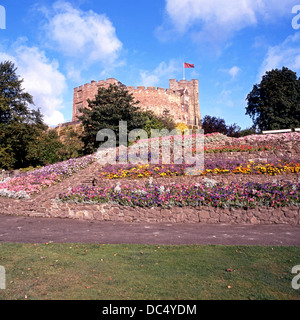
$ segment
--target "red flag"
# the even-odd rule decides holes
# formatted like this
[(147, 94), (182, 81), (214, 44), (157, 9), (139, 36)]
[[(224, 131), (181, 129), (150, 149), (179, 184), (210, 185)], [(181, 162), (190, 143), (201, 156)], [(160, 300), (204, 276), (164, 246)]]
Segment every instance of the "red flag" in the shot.
[(194, 64), (184, 63), (184, 68), (194, 68)]

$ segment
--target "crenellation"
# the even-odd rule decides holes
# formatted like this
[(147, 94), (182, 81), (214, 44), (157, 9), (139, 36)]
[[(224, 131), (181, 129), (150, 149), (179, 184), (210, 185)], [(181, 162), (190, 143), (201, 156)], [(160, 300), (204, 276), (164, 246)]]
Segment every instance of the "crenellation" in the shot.
[(101, 86), (105, 85), (105, 80), (101, 80), (97, 82), (99, 83), (96, 85)]
[(106, 83), (109, 84), (118, 84), (118, 80), (114, 78), (110, 78), (106, 80)]
[(126, 89), (129, 91), (142, 91), (146, 93), (149, 91), (149, 92), (158, 91), (165, 91), (163, 92), (167, 91), (163, 88), (158, 88), (160, 87), (156, 88), (155, 86), (144, 87), (146, 86), (136, 86), (138, 87), (130, 86), (126, 86)]
[(111, 84), (118, 84), (118, 81), (116, 79), (112, 78), (106, 80), (99, 80), (98, 82), (94, 80), (93, 80), (89, 83), (87, 83), (78, 87), (76, 87), (75, 86), (74, 91), (83, 90), (84, 88), (93, 87), (103, 86)]

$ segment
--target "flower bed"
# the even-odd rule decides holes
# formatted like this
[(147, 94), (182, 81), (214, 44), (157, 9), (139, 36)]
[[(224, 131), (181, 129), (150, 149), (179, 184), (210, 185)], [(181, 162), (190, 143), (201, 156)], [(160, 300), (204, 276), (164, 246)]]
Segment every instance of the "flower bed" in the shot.
[(300, 182), (294, 183), (281, 181), (277, 183), (247, 183), (242, 185), (232, 183), (228, 185), (206, 183), (186, 185), (182, 184), (157, 185), (150, 183), (144, 187), (138, 186), (134, 187), (122, 186), (118, 184), (115, 188), (109, 187), (92, 187), (82, 186), (75, 188), (68, 192), (59, 195), (59, 200), (66, 202), (76, 202), (80, 203), (84, 202), (95, 203), (111, 203), (124, 206), (139, 207), (169, 207), (176, 206), (180, 207), (189, 206), (193, 207), (208, 206), (224, 208), (233, 207), (237, 207), (252, 208), (258, 206), (283, 207), (283, 206), (300, 205)]
[[(228, 155), (225, 153), (238, 153), (243, 152), (243, 154), (266, 151), (269, 158), (273, 150), (277, 155), (284, 153), (285, 148), (290, 149), (290, 153), (294, 155), (300, 152), (298, 145), (298, 141), (300, 141), (300, 133), (294, 133), (274, 135), (270, 134), (264, 135), (253, 135), (241, 138), (231, 138), (218, 133), (206, 134), (179, 135), (158, 137), (147, 139), (143, 139), (136, 142), (129, 151), (132, 156), (136, 153), (137, 158), (134, 155), (134, 160), (140, 159), (144, 163), (151, 163), (154, 158), (155, 163), (178, 163), (178, 159), (181, 158), (183, 164), (185, 161), (185, 156), (197, 155), (200, 156), (202, 152), (206, 155), (217, 153), (217, 154)], [(125, 161), (124, 156), (122, 152), (122, 160)], [(280, 152), (276, 151), (281, 148)], [(231, 154), (227, 156), (231, 157)], [(117, 155), (117, 161), (119, 159)]]
[(202, 173), (203, 176), (209, 173), (216, 174), (228, 173), (241, 174), (258, 174), (277, 175), (283, 173), (296, 173), (300, 172), (300, 162), (296, 160), (285, 160), (277, 159), (267, 163), (265, 162), (259, 162), (249, 161), (241, 164), (239, 160), (227, 160), (225, 159), (217, 160), (205, 160), (205, 169)]
[(129, 178), (136, 179), (134, 178), (163, 177), (181, 176), (185, 174), (185, 165), (174, 164), (166, 165), (153, 165), (149, 164), (143, 165), (135, 165), (128, 164), (124, 165), (106, 166), (100, 174), (105, 177), (110, 179)]
[(21, 173), (15, 177), (8, 180), (0, 184), (0, 196), (6, 196), (14, 198), (27, 198), (33, 195), (38, 193), (44, 189), (57, 183), (68, 177), (72, 176), (73, 174), (86, 167), (94, 161), (92, 156), (86, 156), (81, 158), (73, 159), (51, 165), (46, 166), (36, 170), (25, 173)]
[[(256, 146), (242, 145), (238, 146), (230, 145), (229, 146), (211, 147), (204, 147), (204, 153), (215, 153), (234, 152), (241, 152), (260, 151), (266, 151), (275, 150), (276, 148), (269, 146), (260, 146), (254, 147)], [(193, 148), (192, 152), (195, 153), (196, 153), (196, 148)]]
[(216, 133), (206, 134), (197, 134), (175, 135), (167, 136), (157, 137), (146, 139), (141, 139), (136, 142), (142, 143), (146, 143), (150, 144), (152, 142), (150, 141), (155, 141), (159, 140), (162, 143), (171, 139), (171, 142), (175, 142), (173, 141), (177, 139), (181, 140), (184, 136), (187, 140), (192, 140), (192, 138), (200, 137), (204, 138), (204, 142), (205, 144), (214, 143), (225, 140), (231, 140), (232, 138), (227, 137), (227, 136), (217, 132)]
[[(257, 174), (276, 175), (286, 173), (300, 173), (300, 162), (292, 159), (288, 160), (283, 160), (279, 159), (268, 163), (249, 161), (242, 164), (240, 160), (229, 160), (224, 158), (222, 159), (207, 159), (204, 163), (204, 170), (198, 173), (199, 175), (216, 174), (225, 174), (229, 173), (238, 174)], [(138, 178), (159, 177), (168, 177), (185, 175), (185, 169), (191, 165), (180, 164), (160, 165), (145, 164), (147, 165), (137, 165), (128, 164), (124, 165), (106, 166), (101, 173), (101, 176), (111, 179), (130, 178), (134, 179)]]
[[(228, 137), (224, 135), (219, 133), (204, 134), (199, 134), (185, 135), (185, 137), (187, 140), (192, 142), (196, 137), (200, 137), (204, 139), (204, 143), (206, 147), (210, 148), (217, 148), (221, 147), (225, 145), (239, 146), (244, 145), (249, 145), (252, 147), (271, 145), (273, 147), (282, 143), (294, 142), (296, 143), (300, 142), (300, 132), (291, 132), (293, 133), (270, 134), (255, 134), (243, 137), (237, 138)], [(181, 140), (184, 135), (176, 135), (174, 136), (166, 136), (159, 138), (159, 137), (144, 139), (137, 141), (140, 143), (148, 143), (150, 146), (150, 142), (159, 140), (161, 144), (166, 143), (170, 138), (172, 143), (176, 140)]]
[(243, 143), (247, 142), (248, 143), (254, 144), (261, 143), (267, 143), (272, 144), (278, 142), (292, 142), (290, 141), (300, 142), (300, 132), (292, 132), (290, 133), (269, 134), (265, 134), (261, 135), (255, 134), (243, 137), (233, 139), (232, 143), (238, 142)]

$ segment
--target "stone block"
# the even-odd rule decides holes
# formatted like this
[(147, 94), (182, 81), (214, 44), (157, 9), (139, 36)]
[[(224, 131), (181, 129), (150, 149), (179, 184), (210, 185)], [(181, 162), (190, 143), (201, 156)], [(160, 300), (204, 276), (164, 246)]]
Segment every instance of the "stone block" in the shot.
[(216, 216), (214, 217), (212, 215), (213, 212), (211, 212), (207, 210), (203, 210), (199, 211), (199, 216), (201, 223), (204, 220), (206, 220), (210, 218), (210, 217), (214, 218), (216, 218)]
[(223, 213), (221, 214), (220, 215), (219, 221), (225, 223), (229, 223), (231, 220), (230, 216), (226, 215), (228, 214)]

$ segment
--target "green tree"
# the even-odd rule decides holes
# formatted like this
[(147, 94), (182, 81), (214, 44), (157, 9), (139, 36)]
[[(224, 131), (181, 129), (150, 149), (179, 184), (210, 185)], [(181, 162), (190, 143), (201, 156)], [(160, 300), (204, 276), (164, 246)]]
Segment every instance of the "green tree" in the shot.
[(252, 127), (246, 128), (240, 131), (240, 137), (248, 136), (249, 135), (258, 134), (258, 133), (253, 125)]
[(171, 118), (170, 112), (168, 108), (164, 108), (162, 116), (159, 116), (158, 119), (162, 122), (164, 126), (167, 130), (171, 131), (176, 128), (176, 124), (172, 117)]
[(78, 133), (70, 126), (65, 126), (67, 127), (62, 128), (60, 134), (60, 139), (62, 143), (62, 147), (58, 150), (58, 153), (62, 160), (67, 160), (71, 158), (75, 158), (79, 157), (82, 153), (83, 144), (80, 138)]
[(134, 100), (133, 96), (123, 87), (115, 85), (111, 85), (107, 88), (99, 88), (94, 100), (88, 100), (88, 108), (81, 109), (82, 115), (77, 118), (81, 120), (84, 130), (81, 136), (84, 145), (83, 150), (86, 155), (94, 152), (98, 149), (100, 142), (96, 141), (96, 136), (99, 130), (104, 129), (112, 129), (115, 133), (117, 140), (117, 146), (119, 143), (119, 121), (127, 121), (127, 133), (132, 130), (138, 128), (143, 128), (145, 121), (145, 117), (143, 117), (138, 105), (139, 102)]
[(231, 137), (239, 137), (241, 128), (235, 123), (230, 125), (226, 125), (225, 120), (223, 119), (206, 115), (202, 120), (202, 130), (203, 128), (205, 134), (211, 133), (218, 132)]
[(149, 111), (142, 112), (142, 115), (144, 122), (142, 129), (146, 131), (149, 138), (151, 137), (151, 131), (152, 129), (156, 129), (161, 130), (167, 128), (166, 126), (166, 122), (161, 118), (163, 117), (159, 117), (154, 114), (153, 111), (147, 110)]
[(13, 169), (24, 168), (30, 166), (44, 165), (49, 163), (53, 163), (59, 160), (56, 150), (62, 146), (56, 133), (47, 130), (47, 126), (43, 123), (43, 117), (39, 109), (35, 110), (29, 108), (29, 104), (33, 104), (33, 97), (22, 88), (23, 80), (20, 80), (16, 72), (17, 69), (12, 62), (7, 61), (0, 63), (0, 168)]
[(27, 119), (30, 114), (28, 104), (33, 104), (33, 97), (29, 93), (25, 92), (22, 86), (23, 80), (20, 80), (16, 72), (17, 69), (12, 62), (8, 61), (0, 63), (0, 124), (7, 124), (13, 121), (23, 122)]
[(261, 130), (267, 130), (286, 129), (300, 127), (300, 81), (297, 77), (295, 72), (285, 67), (284, 66), (281, 70), (277, 69), (269, 71), (262, 77), (260, 84), (255, 84), (252, 91), (248, 95), (246, 99), (248, 104), (246, 108), (246, 114), (252, 118), (255, 127)]
[(32, 166), (43, 166), (48, 164), (52, 164), (57, 162), (63, 160), (59, 153), (59, 151), (63, 146), (62, 142), (60, 142), (58, 135), (55, 129), (44, 130), (33, 128), (32, 133), (32, 138), (28, 142), (26, 150), (26, 165), (23, 167)]
[(2, 168), (11, 169), (16, 167), (25, 161), (25, 156), (24, 147), (26, 143), (26, 132), (24, 124), (26, 123), (30, 126), (31, 121), (35, 118), (39, 117), (39, 112), (31, 113), (28, 104), (33, 104), (33, 97), (28, 93), (24, 92), (22, 85), (23, 80), (20, 80), (16, 73), (16, 69), (13, 63), (9, 61), (0, 62), (0, 145), (0, 167)]

